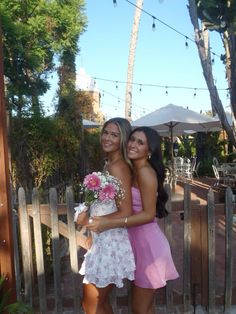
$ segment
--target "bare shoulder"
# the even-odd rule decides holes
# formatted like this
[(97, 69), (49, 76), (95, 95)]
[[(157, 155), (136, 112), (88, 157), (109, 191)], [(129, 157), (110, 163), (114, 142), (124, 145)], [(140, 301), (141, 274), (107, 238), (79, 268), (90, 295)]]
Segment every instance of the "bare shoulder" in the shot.
[(122, 181), (124, 181), (126, 179), (131, 180), (131, 170), (128, 164), (123, 160), (119, 160), (110, 167), (109, 172), (112, 175), (118, 178)]
[(149, 188), (150, 187), (156, 186), (157, 182), (156, 174), (153, 168), (149, 166), (145, 166), (140, 168), (139, 168), (137, 172), (137, 177), (139, 186), (145, 187)]

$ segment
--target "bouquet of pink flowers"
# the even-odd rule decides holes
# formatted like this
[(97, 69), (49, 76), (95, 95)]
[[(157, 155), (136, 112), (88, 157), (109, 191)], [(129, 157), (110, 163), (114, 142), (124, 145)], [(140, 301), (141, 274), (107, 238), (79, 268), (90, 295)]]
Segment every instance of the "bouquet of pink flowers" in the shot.
[(81, 186), (81, 191), (84, 196), (84, 202), (79, 204), (79, 206), (74, 208), (76, 212), (74, 219), (76, 221), (79, 214), (84, 211), (87, 211), (89, 207), (93, 202), (98, 201), (103, 201), (112, 200), (121, 201), (124, 197), (124, 190), (122, 189), (120, 180), (111, 175), (107, 172), (103, 173), (99, 172), (94, 172), (85, 176), (85, 177), (83, 182)]

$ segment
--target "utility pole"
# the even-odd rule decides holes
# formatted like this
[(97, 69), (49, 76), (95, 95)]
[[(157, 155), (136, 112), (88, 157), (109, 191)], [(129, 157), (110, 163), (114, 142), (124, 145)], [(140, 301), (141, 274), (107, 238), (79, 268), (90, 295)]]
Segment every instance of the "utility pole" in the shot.
[(6, 111), (5, 104), (4, 81), (3, 58), (3, 45), (2, 36), (1, 19), (0, 21), (0, 275), (5, 277), (4, 287), (4, 291), (10, 290), (10, 294), (9, 298), (6, 302), (12, 302), (16, 300), (16, 283), (14, 267), (14, 247), (13, 243), (12, 220), (12, 212), (10, 198), (9, 162), (8, 147), (7, 134)]

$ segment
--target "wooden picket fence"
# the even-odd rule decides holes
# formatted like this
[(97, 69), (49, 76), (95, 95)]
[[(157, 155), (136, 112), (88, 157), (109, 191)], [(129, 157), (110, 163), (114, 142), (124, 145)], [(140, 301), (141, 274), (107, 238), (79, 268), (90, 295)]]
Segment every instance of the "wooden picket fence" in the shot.
[[(166, 287), (158, 291), (156, 299), (156, 305), (164, 304), (167, 313), (177, 313), (175, 310), (176, 306), (181, 307), (180, 313), (195, 313), (194, 308), (199, 304), (205, 307), (210, 314), (216, 313), (216, 306), (221, 305), (226, 313), (230, 313), (232, 305), (236, 304), (235, 269), (233, 265), (236, 237), (236, 224), (235, 219), (236, 209), (231, 188), (226, 189), (225, 204), (215, 204), (213, 191), (210, 187), (206, 206), (196, 201), (191, 200), (191, 187), (187, 182), (184, 187), (184, 201), (172, 202), (170, 197), (167, 206), (170, 213), (163, 221), (163, 229), (170, 243), (174, 259), (180, 259), (182, 264), (179, 268), (180, 277), (177, 281), (169, 282)], [(49, 192), (49, 204), (40, 204), (38, 190), (34, 189), (32, 195), (32, 204), (26, 204), (25, 190), (21, 187), (18, 192), (18, 208), (15, 214), (15, 230), (14, 234), (15, 240), (15, 258), (18, 300), (22, 299), (33, 306), (36, 313), (63, 313), (68, 305), (73, 313), (83, 313), (81, 307), (82, 279), (78, 272), (84, 252), (86, 237), (83, 229), (77, 230), (73, 221), (74, 209), (75, 205), (72, 187), (66, 187), (65, 204), (58, 204), (58, 198), (56, 188), (51, 188)], [(123, 289), (114, 289), (111, 300), (115, 313), (130, 313), (130, 286), (128, 282)], [(218, 239), (219, 235), (225, 244), (223, 263), (220, 267), (221, 273), (223, 268), (223, 291), (217, 291), (217, 266)], [(42, 231), (42, 224), (50, 230), (51, 238), (52, 261), (50, 265), (46, 265), (45, 258), (45, 241)], [(66, 287), (62, 264), (62, 258), (69, 266), (67, 285), (69, 291), (71, 303), (65, 302)], [(61, 257), (60, 239), (68, 239), (68, 252), (67, 257)], [(48, 283), (46, 272), (52, 266), (53, 279)], [(181, 225), (181, 232), (177, 233), (177, 226)], [(170, 185), (166, 185), (170, 196)]]

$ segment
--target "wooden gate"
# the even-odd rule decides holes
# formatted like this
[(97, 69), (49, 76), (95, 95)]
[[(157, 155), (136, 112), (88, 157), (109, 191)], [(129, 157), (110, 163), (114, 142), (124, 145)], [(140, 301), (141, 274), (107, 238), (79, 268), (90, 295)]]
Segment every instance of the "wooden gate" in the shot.
[[(167, 205), (170, 215), (160, 221), (161, 226), (166, 234), (171, 246), (173, 257), (180, 275), (179, 279), (168, 283), (166, 287), (156, 292), (156, 307), (163, 305), (168, 313), (194, 313), (194, 308), (198, 305), (204, 306), (210, 314), (216, 313), (216, 308), (219, 304), (224, 307), (226, 314), (230, 311), (232, 305), (236, 303), (236, 271), (233, 267), (233, 260), (236, 256), (236, 238), (235, 205), (232, 201), (233, 195), (230, 188), (226, 189), (225, 204), (215, 204), (213, 190), (209, 188), (207, 205), (202, 205), (197, 201), (191, 200), (191, 186), (186, 183), (184, 187), (184, 200), (179, 202), (172, 202), (170, 197)], [(32, 195), (32, 204), (26, 204), (25, 192), (21, 187), (18, 192), (19, 207), (15, 218), (16, 236), (15, 240), (16, 246), (16, 264), (17, 292), (18, 298), (32, 305), (37, 313), (62, 313), (66, 309), (70, 308), (73, 313), (83, 313), (80, 302), (82, 290), (82, 279), (78, 272), (83, 257), (86, 238), (83, 229), (77, 230), (73, 221), (74, 206), (75, 206), (72, 187), (66, 187), (66, 204), (58, 204), (56, 188), (51, 188), (49, 192), (49, 204), (40, 204), (38, 191), (34, 189)], [(112, 296), (112, 303), (115, 313), (130, 313), (129, 294), (131, 288), (127, 282), (123, 289), (114, 289)], [(51, 242), (51, 262), (45, 261), (45, 243), (49, 238)], [(63, 239), (67, 239), (68, 247), (68, 254), (61, 256), (61, 250), (60, 246)], [(42, 226), (47, 229), (49, 235), (45, 239)], [(52, 267), (52, 276), (47, 277), (47, 269)], [(170, 195), (170, 186), (166, 186)]]

